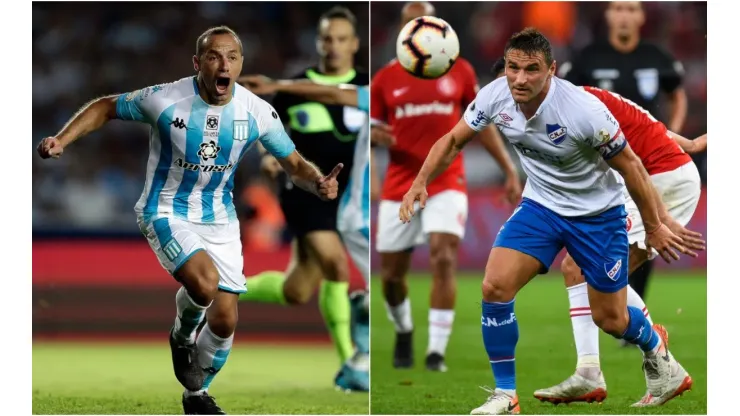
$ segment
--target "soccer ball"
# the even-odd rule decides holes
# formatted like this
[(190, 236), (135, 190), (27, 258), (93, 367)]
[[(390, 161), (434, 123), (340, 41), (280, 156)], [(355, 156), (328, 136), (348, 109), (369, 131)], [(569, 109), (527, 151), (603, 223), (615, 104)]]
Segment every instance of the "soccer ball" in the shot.
[(455, 32), (449, 24), (440, 18), (429, 16), (422, 16), (407, 23), (398, 35), (396, 48), (398, 62), (408, 72), (417, 77), (427, 79), (433, 79), (441, 77), (451, 69), (459, 55), (459, 41)]

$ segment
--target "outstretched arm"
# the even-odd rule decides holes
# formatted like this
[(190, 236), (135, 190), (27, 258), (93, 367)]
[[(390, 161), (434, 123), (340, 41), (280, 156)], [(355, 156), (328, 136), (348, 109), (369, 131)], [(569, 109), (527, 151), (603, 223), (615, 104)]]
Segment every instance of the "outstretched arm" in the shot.
[(285, 158), (278, 158), (278, 161), (282, 167), (290, 176), (294, 184), (305, 191), (312, 193), (324, 200), (332, 200), (338, 197), (338, 183), (336, 178), (343, 167), (341, 163), (336, 166), (329, 175), (324, 176), (316, 165), (306, 160), (298, 151), (294, 151)]
[(707, 135), (706, 133), (692, 140), (686, 138), (672, 131), (667, 132), (671, 138), (687, 153), (691, 154), (700, 153), (707, 149)]
[(317, 84), (309, 80), (274, 80), (261, 75), (248, 75), (239, 78), (239, 82), (256, 94), (261, 95), (267, 95), (280, 92), (298, 95), (310, 100), (319, 102), (330, 105), (358, 106), (358, 89), (353, 85), (347, 85), (333, 86)]

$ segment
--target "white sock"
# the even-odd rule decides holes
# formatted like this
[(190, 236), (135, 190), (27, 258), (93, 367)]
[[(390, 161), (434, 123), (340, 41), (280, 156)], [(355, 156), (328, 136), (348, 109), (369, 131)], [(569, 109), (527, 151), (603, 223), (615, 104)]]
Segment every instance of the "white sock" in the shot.
[(203, 394), (208, 391), (210, 385), (214, 378), (224, 365), (227, 359), (233, 344), (234, 335), (233, 334), (227, 338), (222, 338), (215, 335), (210, 329), (207, 322), (197, 339), (197, 344), (199, 352), (198, 358), (200, 366), (206, 371), (206, 378), (200, 391), (185, 391), (185, 397), (189, 396)]
[(600, 368), (599, 355), (599, 329), (593, 320), (588, 299), (587, 284), (583, 283), (568, 288), (571, 320), (578, 358), (577, 368)]
[(635, 307), (641, 309), (645, 317), (648, 321), (652, 327), (653, 323), (648, 310), (643, 300), (629, 284), (627, 287), (627, 305)]
[(429, 320), (429, 338), (427, 354), (434, 352), (444, 356), (451, 332), (455, 314), (454, 310), (430, 309), (428, 318)]
[(173, 334), (176, 341), (185, 344), (191, 344), (195, 343), (196, 331), (200, 323), (205, 316), (205, 312), (209, 305), (205, 306), (199, 305), (192, 300), (184, 287), (180, 287), (176, 295), (177, 316), (175, 322)]
[(388, 317), (394, 324), (397, 333), (407, 333), (413, 331), (413, 326), (411, 314), (410, 301), (407, 297), (402, 303), (394, 307), (390, 306), (387, 302), (385, 303)]

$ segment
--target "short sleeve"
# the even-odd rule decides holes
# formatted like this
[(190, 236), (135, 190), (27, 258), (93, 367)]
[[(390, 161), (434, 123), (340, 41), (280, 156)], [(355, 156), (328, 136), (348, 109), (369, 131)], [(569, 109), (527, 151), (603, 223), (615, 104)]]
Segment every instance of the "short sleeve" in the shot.
[(367, 112), (369, 111), (370, 103), (370, 94), (368, 86), (360, 86), (357, 90), (357, 95), (358, 99), (357, 106), (360, 110)]
[(387, 123), (388, 121), (386, 104), (384, 100), (381, 77), (384, 71), (382, 69), (372, 80), (370, 86), (370, 116), (373, 121)]
[(283, 159), (287, 157), (295, 151), (295, 145), (286, 132), (282, 122), (276, 110), (264, 101), (258, 107), (257, 122), (260, 133), (259, 141), (262, 145), (270, 154), (279, 159)]
[(475, 131), (481, 131), (491, 123), (491, 117), (490, 104), (492, 101), (493, 82), (479, 91), (472, 103), (465, 110), (463, 117), (468, 126)]
[(659, 71), (659, 81), (660, 89), (664, 92), (671, 93), (682, 85), (684, 74), (684, 69), (682, 63), (674, 58), (670, 53), (660, 48), (657, 48), (661, 57)]
[(626, 147), (627, 143), (619, 123), (604, 104), (594, 97), (587, 103), (582, 106), (588, 110), (582, 112), (580, 117), (579, 130), (576, 135), (586, 144), (599, 152), (605, 160), (610, 159), (618, 154)]
[(150, 123), (156, 120), (162, 108), (162, 104), (165, 100), (171, 87), (171, 84), (161, 84), (134, 91), (126, 94), (121, 94), (118, 98), (116, 104), (116, 116), (118, 119), (144, 122)]

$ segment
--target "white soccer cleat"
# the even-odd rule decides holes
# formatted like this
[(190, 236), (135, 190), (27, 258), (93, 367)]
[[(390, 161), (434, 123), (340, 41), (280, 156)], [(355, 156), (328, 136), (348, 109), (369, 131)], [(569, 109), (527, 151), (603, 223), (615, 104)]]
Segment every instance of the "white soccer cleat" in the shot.
[(510, 396), (500, 389), (493, 390), (485, 387), (480, 387), (484, 390), (491, 394), (483, 405), (471, 411), (471, 415), (498, 415), (519, 414), (520, 410), (518, 395)]
[(681, 365), (677, 362), (668, 349), (667, 340), (668, 339), (667, 332), (663, 326), (657, 324), (653, 326), (656, 331), (661, 336), (662, 344), (656, 355), (651, 357), (645, 356), (643, 362), (643, 369), (645, 373), (648, 391), (639, 402), (633, 404), (632, 407), (646, 407), (659, 406), (691, 389), (693, 382), (692, 378)]
[(606, 399), (607, 395), (606, 383), (601, 372), (597, 380), (592, 380), (584, 377), (576, 373), (572, 375), (564, 381), (559, 384), (552, 387), (535, 391), (534, 397), (543, 402), (546, 401), (555, 404), (577, 402), (585, 402), (589, 403), (596, 402), (601, 402)]

